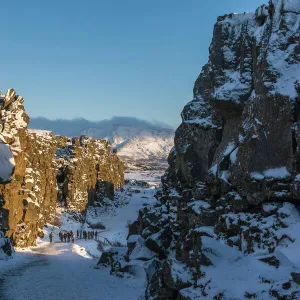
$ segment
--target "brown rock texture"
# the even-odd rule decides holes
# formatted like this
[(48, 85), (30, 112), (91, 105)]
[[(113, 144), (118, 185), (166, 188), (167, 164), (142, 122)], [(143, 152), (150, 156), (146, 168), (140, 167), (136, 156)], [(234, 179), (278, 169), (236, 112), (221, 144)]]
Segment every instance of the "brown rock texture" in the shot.
[(43, 228), (44, 224), (50, 220), (55, 216), (55, 212), (57, 200), (57, 183), (56, 179), (57, 171), (55, 157), (57, 144), (55, 136), (50, 132), (29, 130), (28, 134), (27, 145), (24, 150), (26, 154), (26, 169), (23, 179), (21, 192), (23, 207), (22, 225), (18, 224), (15, 238), (18, 242), (18, 245), (26, 246), (34, 244), (37, 234)]
[(26, 113), (23, 106), (24, 99), (16, 94), (13, 89), (9, 89), (5, 95), (0, 93), (0, 224), (1, 228), (15, 245), (24, 247), (34, 245), (37, 237), (43, 226), (55, 216), (57, 202), (63, 200), (69, 208), (83, 210), (89, 204), (94, 204), (99, 198), (99, 193), (103, 190), (103, 197), (108, 196), (112, 199), (114, 190), (124, 183), (124, 171), (123, 164), (116, 154), (111, 154), (109, 144), (103, 140), (96, 140), (84, 137), (70, 139), (66, 137), (55, 137), (51, 132), (38, 130), (28, 130), (29, 118)]
[(97, 193), (103, 185), (112, 186), (112, 193), (106, 192), (106, 196), (113, 198), (114, 189), (119, 188), (124, 182), (124, 167), (117, 155), (111, 152), (110, 146), (107, 141), (90, 138), (82, 135), (80, 138), (65, 139), (64, 137), (57, 137), (61, 148), (57, 149), (58, 176), (59, 190), (59, 202), (69, 207), (80, 210), (84, 210), (87, 204), (93, 204), (97, 199)]

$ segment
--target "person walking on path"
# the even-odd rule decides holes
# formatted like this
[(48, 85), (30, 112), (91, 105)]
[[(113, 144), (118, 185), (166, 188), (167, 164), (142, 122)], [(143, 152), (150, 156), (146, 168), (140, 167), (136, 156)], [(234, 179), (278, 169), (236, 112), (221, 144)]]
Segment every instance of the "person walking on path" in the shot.
[(64, 241), (67, 242), (67, 233), (64, 233)]
[(79, 231), (77, 229), (77, 239), (79, 239)]
[(96, 230), (95, 235), (95, 240), (97, 240), (97, 236), (98, 234)]
[(80, 239), (82, 239), (82, 230), (80, 230)]
[(73, 232), (72, 232), (71, 236), (72, 240), (72, 243), (76, 242), (75, 241), (75, 236)]
[(52, 243), (53, 235), (52, 231), (49, 236), (50, 242), (51, 243)]

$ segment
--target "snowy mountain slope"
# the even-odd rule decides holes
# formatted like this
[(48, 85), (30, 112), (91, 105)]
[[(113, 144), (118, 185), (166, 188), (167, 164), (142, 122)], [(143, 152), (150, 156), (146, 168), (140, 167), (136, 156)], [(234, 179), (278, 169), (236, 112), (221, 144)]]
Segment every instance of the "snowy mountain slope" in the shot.
[(149, 169), (158, 169), (163, 170), (167, 168), (167, 157), (174, 143), (174, 136), (175, 132), (166, 124), (158, 122), (153, 123), (133, 117), (113, 117), (110, 119), (99, 121), (90, 121), (82, 119), (63, 120), (65, 119), (51, 120), (41, 117), (39, 118), (31, 118), (29, 127), (33, 129), (40, 129), (52, 131), (55, 135), (75, 136), (86, 135), (95, 138), (104, 138), (110, 141), (113, 148), (117, 148), (120, 156), (127, 164), (130, 168)]
[(127, 164), (131, 168), (137, 167), (140, 168), (157, 168), (161, 169), (166, 167), (168, 154), (173, 146), (174, 141), (174, 130), (161, 128), (143, 128), (135, 126), (125, 125), (114, 125), (112, 131), (107, 135), (103, 135), (103, 132), (101, 128), (89, 128), (81, 131), (80, 134), (87, 135), (96, 138), (107, 138), (111, 143), (113, 148), (118, 148), (118, 154)]

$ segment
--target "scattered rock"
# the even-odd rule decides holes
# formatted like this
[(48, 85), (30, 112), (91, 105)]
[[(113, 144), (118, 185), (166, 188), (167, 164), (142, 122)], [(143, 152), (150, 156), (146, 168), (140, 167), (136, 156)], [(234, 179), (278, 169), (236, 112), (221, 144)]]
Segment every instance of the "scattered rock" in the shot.
[(293, 279), (293, 281), (299, 285), (300, 285), (300, 273), (292, 272), (291, 275)]
[(279, 268), (280, 264), (280, 262), (275, 256), (271, 256), (269, 257), (268, 257), (260, 259), (259, 260), (277, 268)]

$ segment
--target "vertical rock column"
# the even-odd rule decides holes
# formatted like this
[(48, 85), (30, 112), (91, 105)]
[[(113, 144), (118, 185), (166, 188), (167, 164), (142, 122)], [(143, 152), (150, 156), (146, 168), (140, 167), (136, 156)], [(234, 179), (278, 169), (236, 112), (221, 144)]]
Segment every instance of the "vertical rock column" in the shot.
[(58, 139), (57, 159), (58, 167), (59, 203), (60, 202), (70, 208), (78, 210), (84, 210), (88, 204), (93, 204), (99, 195), (98, 191), (104, 187), (106, 191), (110, 190), (109, 196), (112, 200), (114, 190), (124, 183), (124, 166), (116, 154), (111, 153), (109, 144), (104, 140), (96, 140), (85, 136), (69, 139), (60, 135)]
[(22, 104), (24, 100), (22, 97), (16, 95), (16, 93), (13, 89), (9, 89), (5, 95), (0, 93), (0, 113), (1, 131), (0, 135), (1, 143), (1, 165), (5, 171), (1, 172), (0, 185), (0, 195), (3, 200), (2, 211), (2, 228), (6, 233), (7, 236), (14, 240), (15, 234), (18, 230), (18, 225), (22, 223), (23, 211), (23, 207), (21, 191), (26, 167), (26, 157), (25, 150), (27, 143), (27, 129), (29, 118), (26, 113)]

